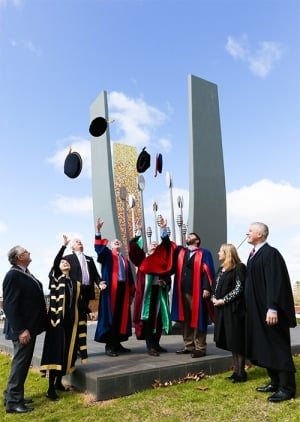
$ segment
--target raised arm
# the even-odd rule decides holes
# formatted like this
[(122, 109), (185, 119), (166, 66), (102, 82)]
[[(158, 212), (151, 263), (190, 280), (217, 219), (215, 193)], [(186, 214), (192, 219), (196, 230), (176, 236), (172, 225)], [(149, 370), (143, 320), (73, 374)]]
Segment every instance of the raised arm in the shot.
[(59, 268), (60, 262), (64, 254), (66, 248), (70, 241), (70, 239), (65, 235), (63, 235), (63, 245), (60, 249), (54, 260), (54, 262), (49, 274), (49, 277), (53, 277), (58, 278), (61, 274), (61, 272)]

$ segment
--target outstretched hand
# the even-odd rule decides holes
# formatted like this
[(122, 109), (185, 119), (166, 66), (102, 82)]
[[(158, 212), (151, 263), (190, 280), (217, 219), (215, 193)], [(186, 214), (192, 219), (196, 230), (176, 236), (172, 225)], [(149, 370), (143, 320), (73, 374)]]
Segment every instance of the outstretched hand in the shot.
[(67, 236), (68, 235), (63, 234), (64, 247), (65, 246), (67, 246), (69, 244), (70, 240)]
[(101, 232), (102, 227), (104, 223), (104, 222), (101, 218), (97, 218), (96, 225), (96, 232), (99, 233)]
[(143, 227), (142, 222), (139, 220), (137, 220), (136, 225), (136, 229), (140, 231), (142, 231)]
[(161, 218), (159, 224), (160, 228), (163, 229), (167, 227), (167, 220), (165, 220), (161, 215)]

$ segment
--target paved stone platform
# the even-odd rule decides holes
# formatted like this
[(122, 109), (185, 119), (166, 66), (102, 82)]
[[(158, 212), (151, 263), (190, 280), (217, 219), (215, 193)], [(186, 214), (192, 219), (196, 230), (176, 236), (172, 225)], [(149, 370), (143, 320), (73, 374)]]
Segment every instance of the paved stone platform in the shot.
[[(95, 323), (88, 323), (88, 363), (82, 365), (78, 359), (74, 373), (69, 376), (64, 377), (64, 382), (73, 386), (80, 391), (92, 394), (96, 400), (106, 400), (131, 394), (151, 388), (156, 379), (160, 382), (176, 380), (185, 376), (189, 373), (195, 374), (202, 371), (209, 375), (224, 372), (230, 369), (231, 363), (231, 354), (215, 347), (213, 340), (213, 325), (208, 326), (207, 345), (207, 355), (202, 358), (193, 358), (189, 355), (176, 355), (175, 351), (183, 347), (182, 337), (179, 333), (161, 337), (161, 346), (167, 349), (168, 353), (161, 354), (158, 358), (147, 355), (144, 341), (137, 341), (134, 335), (126, 342), (122, 343), (126, 348), (131, 348), (131, 353), (120, 355), (116, 357), (109, 357), (105, 355), (104, 345), (94, 341), (94, 335), (96, 327)], [(300, 325), (291, 331), (293, 353), (300, 353)], [(41, 356), (44, 335), (39, 335), (37, 342), (32, 366), (39, 367)], [(1, 329), (0, 338), (0, 350), (7, 353), (12, 354), (12, 343), (4, 338)]]

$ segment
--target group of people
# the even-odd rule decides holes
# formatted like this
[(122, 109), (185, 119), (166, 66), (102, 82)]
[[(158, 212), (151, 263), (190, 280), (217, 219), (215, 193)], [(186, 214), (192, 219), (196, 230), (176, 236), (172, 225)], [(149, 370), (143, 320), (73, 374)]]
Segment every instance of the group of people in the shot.
[[(83, 363), (87, 358), (86, 334), (87, 330), (87, 318), (96, 319), (96, 315), (89, 309), (89, 301), (95, 298), (94, 283), (101, 289), (95, 340), (105, 344), (106, 356), (113, 357), (132, 351), (122, 345), (132, 334), (131, 306), (133, 301), (133, 322), (137, 339), (144, 339), (148, 354), (155, 357), (168, 351), (160, 344), (162, 332), (171, 333), (172, 321), (182, 322), (184, 347), (175, 354), (188, 354), (193, 358), (200, 358), (206, 355), (206, 336), (209, 320), (214, 321), (214, 340), (218, 347), (232, 352), (233, 372), (229, 378), (233, 383), (246, 382), (245, 359), (266, 369), (271, 381), (266, 385), (256, 389), (260, 392), (274, 393), (267, 398), (271, 402), (279, 402), (293, 398), (296, 392), (295, 369), (291, 353), (290, 328), (296, 326), (295, 313), (291, 285), (286, 265), (279, 251), (267, 243), (268, 227), (262, 223), (252, 223), (247, 234), (249, 244), (253, 245), (247, 264), (242, 264), (234, 244), (222, 244), (218, 253), (220, 264), (216, 273), (211, 252), (201, 246), (201, 239), (197, 233), (188, 233), (185, 246), (178, 246), (169, 239), (164, 218), (160, 222), (162, 240), (160, 244), (152, 242), (147, 253), (143, 249), (141, 227), (128, 246), (129, 259), (122, 254), (122, 242), (116, 239), (109, 244), (108, 240), (102, 238), (101, 232), (104, 222), (99, 218), (96, 223), (95, 248), (97, 260), (101, 265), (101, 277), (92, 258), (84, 254), (82, 242), (77, 238), (71, 243), (72, 254), (64, 255), (69, 239), (64, 235), (63, 244), (54, 260), (53, 266), (49, 274), (50, 306), (46, 308), (42, 285), (27, 269), (31, 261), (30, 252), (20, 246), (13, 247), (7, 255), (12, 266), (3, 280), (3, 303), (6, 319), (4, 331), (7, 339), (12, 339), (14, 350), (10, 373), (4, 396), (4, 401), (7, 413), (23, 413), (33, 411), (32, 399), (24, 396), (24, 385), (32, 358), (37, 334), (46, 331), (41, 363), (41, 370), (44, 376), (48, 370), (49, 383), (47, 397), (51, 400), (58, 400), (57, 390), (65, 390), (61, 377), (74, 371), (76, 360), (79, 354)], [(171, 308), (169, 302), (172, 275), (174, 279)]]
[(269, 232), (267, 225), (259, 222), (251, 224), (247, 234), (248, 242), (253, 246), (246, 265), (242, 263), (234, 246), (230, 244), (222, 244), (218, 253), (221, 264), (213, 283), (212, 292), (212, 300), (215, 307), (215, 324), (214, 339), (218, 347), (232, 352), (234, 373), (229, 377), (233, 382), (243, 382), (247, 380), (247, 375), (245, 371), (245, 357), (254, 364), (266, 368), (270, 381), (267, 385), (257, 387), (256, 391), (264, 393), (272, 393), (267, 400), (271, 402), (280, 402), (294, 398), (296, 393), (295, 370), (291, 351), (290, 328), (295, 327), (296, 323), (295, 311), (292, 290), (287, 268), (284, 259), (278, 250), (267, 243), (267, 239)]
[(200, 237), (195, 233), (190, 233), (186, 240), (186, 247), (173, 245), (168, 239), (166, 224), (162, 219), (162, 242), (156, 249), (155, 253), (149, 256), (139, 270), (149, 273), (155, 268), (156, 273), (174, 274), (174, 280), (171, 313), (171, 320), (183, 322), (183, 332), (184, 348), (175, 352), (179, 354), (189, 354), (193, 357), (203, 357), (206, 353), (206, 336), (208, 317), (214, 322), (214, 340), (218, 347), (232, 352), (233, 372), (229, 379), (235, 383), (244, 382), (248, 379), (245, 367), (246, 358), (254, 364), (266, 368), (270, 381), (267, 385), (256, 388), (259, 393), (274, 393), (267, 398), (271, 402), (280, 402), (294, 398), (296, 393), (295, 370), (291, 351), (290, 328), (296, 326), (295, 308), (290, 280), (285, 262), (279, 251), (267, 243), (269, 231), (266, 224), (259, 222), (252, 223), (247, 234), (248, 243), (253, 246), (246, 265), (241, 262), (236, 247), (231, 244), (222, 244), (218, 253), (220, 264), (215, 275), (211, 253), (200, 246)]
[(87, 318), (94, 319), (96, 315), (89, 309), (89, 301), (95, 298), (94, 283), (101, 289), (105, 289), (107, 284), (102, 281), (95, 264), (93, 258), (84, 254), (82, 242), (78, 239), (74, 239), (71, 244), (72, 254), (64, 255), (67, 246), (70, 241), (64, 234), (63, 244), (54, 260), (49, 276), (50, 304), (46, 306), (42, 283), (28, 270), (31, 261), (30, 251), (19, 245), (15, 246), (8, 251), (8, 260), (12, 266), (5, 276), (3, 283), (3, 306), (6, 317), (4, 327), (5, 337), (13, 342), (13, 356), (8, 383), (3, 395), (3, 399), (7, 413), (26, 413), (32, 411), (32, 398), (24, 397), (24, 386), (33, 355), (37, 335), (46, 332), (44, 342), (41, 361), (41, 372), (44, 377), (48, 371), (49, 382), (47, 396), (49, 400), (58, 400), (57, 390), (66, 391), (61, 378), (75, 369), (75, 362), (79, 354), (83, 363), (87, 358)]

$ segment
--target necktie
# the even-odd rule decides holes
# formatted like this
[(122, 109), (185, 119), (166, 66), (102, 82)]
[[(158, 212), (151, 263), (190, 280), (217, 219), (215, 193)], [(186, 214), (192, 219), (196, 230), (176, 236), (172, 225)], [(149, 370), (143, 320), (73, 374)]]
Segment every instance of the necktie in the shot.
[(255, 253), (255, 248), (253, 248), (250, 253), (249, 255), (249, 259), (251, 259)]
[(118, 257), (118, 276), (119, 280), (125, 281), (126, 277), (125, 274), (125, 267), (123, 258), (121, 254), (119, 254)]
[(82, 274), (82, 284), (85, 285), (89, 285), (89, 274), (88, 272), (86, 260), (84, 254), (80, 253), (82, 254), (79, 254), (81, 268)]

